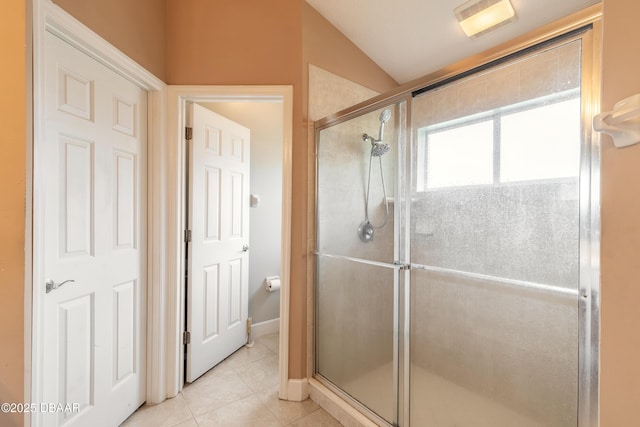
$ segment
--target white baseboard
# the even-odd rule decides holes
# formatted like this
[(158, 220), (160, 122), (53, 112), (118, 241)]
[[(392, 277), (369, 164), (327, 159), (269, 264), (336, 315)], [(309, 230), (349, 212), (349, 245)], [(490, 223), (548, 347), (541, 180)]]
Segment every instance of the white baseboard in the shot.
[(254, 339), (258, 337), (270, 334), (279, 332), (280, 323), (278, 318), (270, 320), (253, 324), (252, 323), (251, 330), (251, 335)]
[(287, 400), (292, 401), (303, 401), (309, 398), (309, 384), (307, 378), (301, 379), (288, 379), (288, 387)]

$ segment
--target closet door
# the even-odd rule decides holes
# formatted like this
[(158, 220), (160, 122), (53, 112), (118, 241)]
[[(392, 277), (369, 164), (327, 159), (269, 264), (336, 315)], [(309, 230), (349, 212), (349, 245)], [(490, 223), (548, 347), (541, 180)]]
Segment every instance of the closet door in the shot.
[(146, 387), (146, 194), (147, 92), (51, 33), (45, 33), (45, 138), (43, 146), (43, 174), (45, 181), (37, 184), (45, 196), (42, 209), (44, 213), (42, 247), (45, 283), (41, 283), (44, 297), (43, 334), (42, 366), (43, 372), (41, 404), (58, 404), (58, 410), (38, 411), (34, 414), (34, 424), (46, 426), (111, 426), (120, 424), (144, 402)]

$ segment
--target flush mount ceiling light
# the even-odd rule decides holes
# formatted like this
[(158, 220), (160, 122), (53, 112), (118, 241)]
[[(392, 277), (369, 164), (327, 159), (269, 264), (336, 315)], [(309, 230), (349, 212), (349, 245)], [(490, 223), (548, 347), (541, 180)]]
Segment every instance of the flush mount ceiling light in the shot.
[(470, 0), (454, 9), (454, 12), (459, 23), (466, 35), (471, 38), (479, 36), (491, 30), (499, 27), (517, 19), (515, 12), (509, 0)]

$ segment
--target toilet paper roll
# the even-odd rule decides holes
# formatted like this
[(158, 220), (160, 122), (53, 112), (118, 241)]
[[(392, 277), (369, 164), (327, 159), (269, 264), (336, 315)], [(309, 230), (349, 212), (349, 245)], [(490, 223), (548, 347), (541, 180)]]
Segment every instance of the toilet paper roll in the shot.
[(278, 291), (280, 288), (281, 284), (280, 277), (278, 276), (270, 276), (265, 279), (265, 287), (267, 291), (271, 292)]

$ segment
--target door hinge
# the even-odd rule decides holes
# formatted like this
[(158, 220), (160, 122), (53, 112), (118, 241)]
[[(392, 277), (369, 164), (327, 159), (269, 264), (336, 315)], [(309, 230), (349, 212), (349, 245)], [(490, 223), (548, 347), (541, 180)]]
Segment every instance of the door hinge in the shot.
[(184, 230), (184, 242), (187, 243), (191, 242), (191, 230), (187, 229), (188, 230)]
[(184, 331), (183, 334), (183, 345), (190, 344), (190, 331)]
[(185, 138), (187, 141), (192, 140), (193, 136), (193, 128), (191, 127), (185, 127)]

